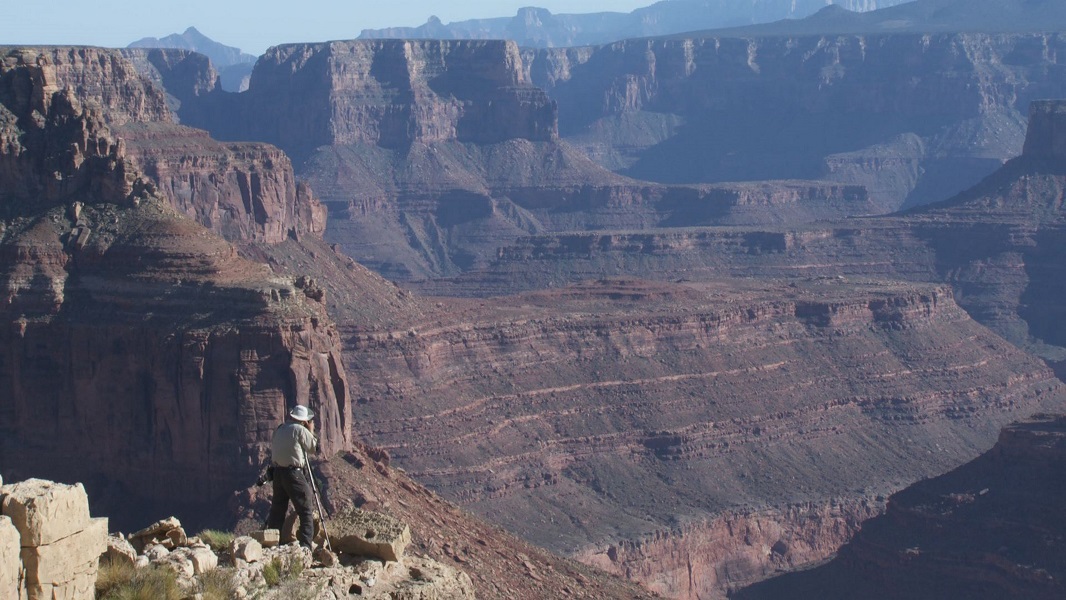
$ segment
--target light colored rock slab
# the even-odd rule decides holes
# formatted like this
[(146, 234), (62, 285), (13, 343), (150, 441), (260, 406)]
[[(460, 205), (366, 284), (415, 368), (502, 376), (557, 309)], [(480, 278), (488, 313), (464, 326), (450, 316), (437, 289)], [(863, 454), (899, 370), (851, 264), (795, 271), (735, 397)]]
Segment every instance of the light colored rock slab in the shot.
[(21, 536), (8, 517), (0, 515), (0, 598), (18, 598), (22, 575), (22, 566), (20, 554), (21, 550)]
[(112, 534), (107, 537), (107, 548), (102, 558), (114, 564), (123, 564), (134, 565), (137, 558), (137, 553), (129, 542), (121, 535)]
[(48, 545), (86, 529), (90, 523), (88, 499), (82, 484), (67, 485), (38, 479), (31, 479), (4, 487), (2, 513), (10, 518), (21, 535), (21, 546), (26, 547)]
[(279, 545), (280, 541), (280, 530), (274, 529), (267, 529), (252, 532), (250, 536), (258, 542), (264, 548), (270, 548)]
[(206, 572), (217, 568), (218, 564), (218, 556), (209, 548), (191, 548), (187, 549), (187, 554), (193, 565), (195, 575), (200, 575)]
[(43, 583), (32, 584), (27, 583), (25, 593), (25, 600), (95, 600), (95, 584), (97, 576), (97, 572), (95, 568), (88, 572), (74, 573), (68, 581), (58, 585)]
[(353, 508), (336, 515), (327, 523), (330, 545), (335, 552), (379, 558), (388, 561), (399, 561), (411, 539), (410, 527), (403, 522), (383, 514)]
[(71, 574), (90, 571), (95, 578), (97, 572), (99, 557), (107, 550), (108, 522), (107, 518), (91, 519), (89, 526), (84, 530), (50, 544), (22, 549), (21, 556), (26, 572), (26, 582), (34, 584), (51, 584), (55, 586), (68, 582), (71, 578)]
[(231, 545), (231, 551), (234, 558), (250, 563), (262, 561), (263, 556), (263, 548), (261, 544), (253, 538), (248, 536), (242, 536), (234, 539)]

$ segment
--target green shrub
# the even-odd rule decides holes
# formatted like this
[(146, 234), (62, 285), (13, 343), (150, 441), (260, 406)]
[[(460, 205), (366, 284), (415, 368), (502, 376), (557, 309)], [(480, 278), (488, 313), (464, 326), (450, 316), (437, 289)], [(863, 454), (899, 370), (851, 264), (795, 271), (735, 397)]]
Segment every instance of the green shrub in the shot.
[(265, 581), (268, 587), (275, 587), (281, 583), (281, 573), (283, 566), (281, 560), (275, 557), (268, 563), (264, 567), (262, 574)]
[(226, 532), (218, 530), (206, 529), (196, 535), (216, 553), (229, 549), (232, 542), (235, 538), (235, 534), (231, 532)]
[(177, 575), (169, 569), (151, 568), (136, 569), (128, 565), (106, 563), (101, 565), (96, 586), (96, 597), (101, 600), (181, 600), (187, 595), (177, 581)]
[(279, 557), (274, 557), (271, 562), (265, 565), (262, 573), (267, 586), (273, 588), (283, 583), (295, 581), (302, 573), (304, 569), (304, 564), (298, 561), (286, 562), (281, 560)]

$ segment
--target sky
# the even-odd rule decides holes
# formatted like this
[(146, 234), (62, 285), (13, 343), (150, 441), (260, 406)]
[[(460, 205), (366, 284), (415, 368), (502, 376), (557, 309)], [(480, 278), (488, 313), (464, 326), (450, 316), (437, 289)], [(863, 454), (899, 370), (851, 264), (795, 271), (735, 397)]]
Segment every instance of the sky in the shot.
[(433, 14), (446, 23), (473, 18), (512, 16), (523, 6), (540, 6), (556, 13), (580, 13), (606, 11), (625, 12), (653, 4), (655, 0), (350, 0), (288, 0), (180, 0), (173, 2), (134, 0), (88, 2), (84, 0), (48, 0), (45, 8), (35, 9), (25, 4), (18, 12), (9, 11), (0, 22), (0, 45), (28, 45), (43, 44), (121, 47), (144, 37), (163, 37), (172, 33), (180, 33), (192, 25), (211, 39), (256, 55), (277, 44), (356, 38), (363, 29), (422, 25)]

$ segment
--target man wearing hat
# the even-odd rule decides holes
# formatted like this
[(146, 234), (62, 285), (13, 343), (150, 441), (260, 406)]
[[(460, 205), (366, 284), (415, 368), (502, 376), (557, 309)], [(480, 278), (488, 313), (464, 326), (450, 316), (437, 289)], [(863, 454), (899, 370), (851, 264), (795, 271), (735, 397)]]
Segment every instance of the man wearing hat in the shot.
[(307, 467), (309, 452), (317, 452), (318, 441), (314, 434), (314, 412), (306, 406), (296, 405), (289, 414), (292, 421), (284, 423), (275, 430), (272, 440), (273, 482), (273, 495), (271, 508), (266, 525), (267, 529), (282, 529), (290, 499), (300, 520), (297, 540), (303, 546), (311, 549), (314, 532), (313, 515), (313, 493)]

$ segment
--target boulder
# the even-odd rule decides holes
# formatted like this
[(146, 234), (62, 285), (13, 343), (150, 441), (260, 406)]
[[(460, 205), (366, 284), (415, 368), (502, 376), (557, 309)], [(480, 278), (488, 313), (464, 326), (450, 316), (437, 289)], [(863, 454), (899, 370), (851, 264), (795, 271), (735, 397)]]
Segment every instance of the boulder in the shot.
[(99, 556), (107, 550), (108, 522), (106, 518), (91, 519), (89, 526), (81, 531), (50, 544), (21, 548), (21, 559), (25, 569), (27, 583), (62, 587), (76, 580), (83, 574), (91, 574), (94, 582), (97, 571)]
[(264, 548), (270, 548), (279, 545), (280, 541), (280, 531), (276, 529), (268, 529), (251, 532), (250, 536)]
[(149, 526), (130, 535), (131, 542), (135, 549), (141, 551), (153, 544), (158, 543), (163, 545), (170, 550), (180, 546), (177, 542), (184, 544), (187, 538), (179, 520), (175, 517), (170, 517), (156, 522)]
[(55, 585), (44, 583), (26, 583), (24, 600), (95, 600), (95, 585), (98, 571), (94, 568), (91, 572), (85, 572), (73, 573), (70, 579), (61, 585)]
[(147, 547), (146, 547), (143, 553), (150, 561), (154, 562), (162, 559), (170, 554), (170, 550), (161, 544), (153, 544)]
[(190, 580), (195, 574), (195, 567), (190, 557), (185, 552), (172, 552), (156, 560), (152, 560), (152, 565), (156, 567), (166, 568), (171, 570), (184, 580)]
[(407, 568), (409, 577), (397, 583), (395, 589), (379, 596), (383, 599), (396, 600), (431, 600), (441, 598), (447, 598), (453, 600), (474, 600), (475, 594), (473, 583), (468, 575), (451, 567), (426, 558), (414, 558), (407, 561)]
[(106, 543), (107, 547), (101, 558), (113, 564), (124, 564), (135, 565), (137, 558), (137, 553), (125, 537), (120, 534), (113, 534), (108, 536)]
[(207, 546), (200, 547), (184, 549), (183, 552), (187, 555), (193, 566), (194, 572), (197, 576), (218, 567), (218, 556)]
[(0, 515), (0, 598), (18, 598), (22, 575), (22, 565), (20, 557), (21, 543), (21, 536), (8, 517)]
[(31, 479), (5, 487), (3, 493), (2, 514), (11, 518), (13, 524), (20, 533), (22, 547), (30, 547), (48, 545), (86, 529), (90, 524), (90, 520), (87, 495), (82, 484), (67, 485), (38, 479)]
[(411, 540), (411, 531), (407, 524), (386, 515), (362, 510), (355, 508), (351, 508), (338, 514), (328, 522), (326, 528), (333, 551), (348, 554), (373, 557), (388, 561), (398, 561), (403, 555), (404, 551)]
[(234, 559), (252, 563), (261, 561), (263, 557), (263, 547), (258, 541), (251, 537), (247, 536), (240, 536), (233, 540), (231, 544), (231, 552)]

